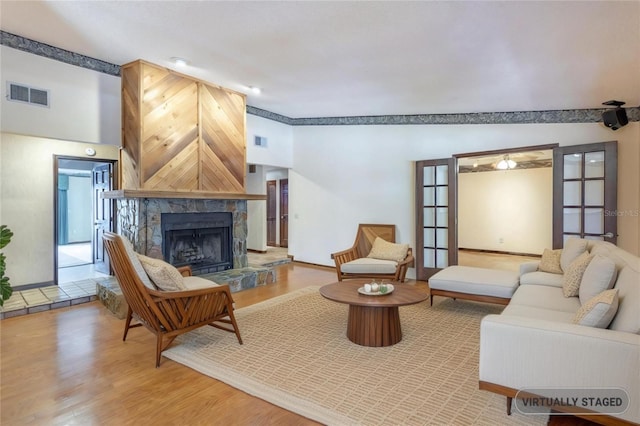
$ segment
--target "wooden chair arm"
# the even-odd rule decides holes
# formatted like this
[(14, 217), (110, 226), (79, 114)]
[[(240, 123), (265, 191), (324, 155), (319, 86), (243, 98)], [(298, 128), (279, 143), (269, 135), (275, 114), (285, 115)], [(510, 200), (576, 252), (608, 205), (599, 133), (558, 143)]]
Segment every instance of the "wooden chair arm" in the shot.
[(214, 293), (223, 292), (227, 293), (229, 298), (231, 299), (231, 294), (229, 286), (226, 284), (224, 285), (220, 285), (204, 288), (190, 290), (176, 291), (148, 290), (149, 294), (156, 300), (156, 299), (160, 300), (161, 299), (165, 300), (182, 298), (197, 297)]
[(188, 276), (192, 276), (192, 271), (191, 266), (187, 265), (185, 266), (175, 268), (180, 272), (182, 276), (186, 277)]
[(398, 263), (398, 266), (402, 266), (406, 265), (408, 266), (412, 266), (414, 261), (415, 260), (413, 255), (412, 254), (412, 250), (413, 249), (409, 248), (407, 254), (407, 255), (404, 260)]
[(338, 252), (332, 254), (331, 256), (334, 260), (337, 267), (338, 267), (342, 264), (359, 258), (356, 248), (352, 246), (352, 248)]

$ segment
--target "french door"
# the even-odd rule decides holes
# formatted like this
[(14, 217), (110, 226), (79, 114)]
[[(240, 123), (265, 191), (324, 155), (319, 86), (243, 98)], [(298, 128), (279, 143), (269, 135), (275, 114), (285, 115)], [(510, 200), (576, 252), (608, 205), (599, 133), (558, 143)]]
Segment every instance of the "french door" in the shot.
[(554, 148), (553, 169), (553, 248), (562, 248), (565, 240), (572, 236), (588, 239), (604, 240), (616, 244), (617, 237), (617, 142), (607, 142)]
[(456, 158), (416, 161), (416, 219), (417, 223), (416, 248), (416, 279), (421, 280), (427, 280), (438, 271), (450, 265), (456, 265), (458, 260), (457, 233), (457, 207), (456, 181), (457, 177)]

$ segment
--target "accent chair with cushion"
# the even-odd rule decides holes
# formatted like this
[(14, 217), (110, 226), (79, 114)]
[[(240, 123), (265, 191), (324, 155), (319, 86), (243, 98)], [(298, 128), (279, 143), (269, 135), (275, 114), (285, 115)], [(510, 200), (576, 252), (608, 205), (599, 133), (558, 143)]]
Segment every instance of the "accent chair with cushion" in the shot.
[(408, 268), (413, 265), (414, 259), (411, 249), (408, 244), (395, 244), (395, 225), (379, 224), (359, 224), (357, 234), (353, 246), (349, 249), (334, 253), (331, 255), (335, 262), (338, 281), (350, 278), (358, 278), (387, 279), (404, 282)]
[[(123, 342), (126, 338), (129, 328), (143, 326), (156, 335), (156, 368), (160, 363), (161, 354), (173, 341), (179, 335), (205, 325), (209, 325), (236, 334), (239, 344), (243, 344), (233, 312), (233, 299), (228, 285), (220, 285), (202, 278), (191, 276), (191, 269), (187, 267), (177, 268), (161, 260), (147, 257), (136, 253), (128, 240), (114, 233), (104, 232), (103, 240), (114, 272), (128, 306), (128, 312), (124, 329)], [(134, 318), (138, 323), (130, 325)]]

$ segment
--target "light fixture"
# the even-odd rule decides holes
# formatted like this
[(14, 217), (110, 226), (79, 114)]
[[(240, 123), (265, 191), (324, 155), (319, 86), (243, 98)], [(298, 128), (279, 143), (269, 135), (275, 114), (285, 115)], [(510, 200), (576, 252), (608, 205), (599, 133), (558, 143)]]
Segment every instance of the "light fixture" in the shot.
[(170, 59), (176, 66), (180, 67), (184, 67), (188, 65), (189, 63), (189, 61), (183, 58), (179, 57), (171, 57)]
[(504, 158), (497, 163), (496, 168), (500, 170), (505, 170), (514, 169), (517, 165), (517, 163), (509, 158), (509, 155), (505, 155)]
[(248, 89), (254, 94), (259, 95), (261, 93), (261, 89), (258, 87), (252, 86), (248, 86)]

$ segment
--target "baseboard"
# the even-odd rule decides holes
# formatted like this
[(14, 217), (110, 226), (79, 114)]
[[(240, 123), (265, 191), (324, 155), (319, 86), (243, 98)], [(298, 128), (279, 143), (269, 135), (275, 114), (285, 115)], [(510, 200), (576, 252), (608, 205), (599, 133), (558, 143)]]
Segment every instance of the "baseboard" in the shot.
[(458, 248), (459, 251), (475, 252), (482, 253), (500, 254), (507, 255), (523, 256), (532, 257), (536, 257), (541, 258), (540, 254), (523, 253), (517, 252), (504, 251), (492, 250), (479, 249), (465, 248)]
[(257, 253), (259, 254), (263, 254), (267, 253), (267, 250), (259, 250), (251, 249), (247, 249), (247, 252)]
[(56, 284), (52, 281), (48, 281), (44, 282), (28, 284), (27, 284), (16, 286), (12, 286), (13, 291), (21, 291), (45, 287), (53, 286)]

